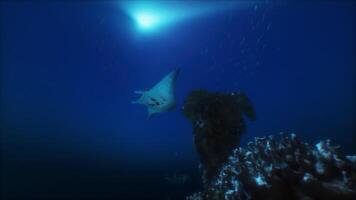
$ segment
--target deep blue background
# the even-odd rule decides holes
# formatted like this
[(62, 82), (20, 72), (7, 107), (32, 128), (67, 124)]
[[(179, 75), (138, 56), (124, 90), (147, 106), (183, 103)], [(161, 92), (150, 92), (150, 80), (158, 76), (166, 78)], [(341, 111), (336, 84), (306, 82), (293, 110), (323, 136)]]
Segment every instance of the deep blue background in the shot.
[[(256, 109), (257, 121), (249, 124), (248, 130), (243, 139), (243, 144), (254, 137), (282, 132), (294, 132), (308, 142), (329, 138), (336, 144), (341, 144), (345, 152), (356, 152), (355, 105), (355, 4), (350, 1), (338, 2), (288, 3), (248, 5), (236, 10), (194, 18), (177, 23), (151, 34), (146, 34), (137, 31), (134, 22), (120, 8), (117, 2), (69, 2), (22, 3), (0, 2), (1, 97), (2, 159), (1, 179), (2, 199), (165, 199), (176, 194), (181, 197), (196, 190), (199, 179), (198, 162), (193, 145), (190, 123), (184, 118), (179, 109), (190, 90), (198, 88), (206, 88), (212, 91), (232, 91), (243, 90), (248, 94)], [(158, 115), (149, 120), (145, 107), (129, 103), (138, 97), (133, 91), (150, 87), (166, 74), (178, 67), (182, 68), (177, 83), (178, 110)], [(183, 187), (165, 184), (164, 177), (175, 172), (189, 174), (194, 180)]]

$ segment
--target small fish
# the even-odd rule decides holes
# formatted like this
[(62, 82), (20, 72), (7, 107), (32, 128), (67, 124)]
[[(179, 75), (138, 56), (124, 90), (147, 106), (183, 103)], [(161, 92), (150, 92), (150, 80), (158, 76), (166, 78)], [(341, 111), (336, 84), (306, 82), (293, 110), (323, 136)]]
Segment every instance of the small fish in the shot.
[(192, 179), (187, 175), (183, 174), (179, 174), (175, 173), (171, 176), (168, 176), (164, 178), (166, 182), (166, 183), (174, 185), (183, 185), (190, 181)]

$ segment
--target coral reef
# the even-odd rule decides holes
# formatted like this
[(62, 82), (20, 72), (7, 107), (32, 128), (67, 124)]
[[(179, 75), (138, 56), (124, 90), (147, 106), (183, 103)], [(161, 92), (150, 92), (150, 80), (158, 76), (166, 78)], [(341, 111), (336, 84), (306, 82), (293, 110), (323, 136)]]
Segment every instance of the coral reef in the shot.
[(255, 120), (255, 115), (253, 107), (248, 98), (243, 92), (229, 93), (215, 93), (204, 90), (193, 90), (188, 96), (183, 107), (183, 113), (191, 122), (193, 126), (195, 146), (204, 170), (204, 180), (210, 181), (217, 173), (217, 171), (226, 160), (231, 153), (232, 149), (238, 146), (239, 144), (241, 134), (245, 132), (246, 127), (244, 119), (244, 115), (253, 120)]
[(272, 137), (255, 138), (254, 142), (248, 143), (246, 148), (235, 148), (232, 152), (228, 159), (219, 170), (218, 174), (209, 184), (202, 193), (198, 193), (186, 198), (192, 200), (245, 200), (249, 199), (254, 200), (260, 199), (275, 200), (289, 199), (308, 200), (312, 200), (333, 199), (337, 200), (356, 199), (356, 156), (345, 156), (340, 152), (338, 147), (331, 146), (330, 140), (322, 141), (313, 146), (307, 143), (303, 143), (293, 134), (289, 137), (282, 134), (279, 140)]

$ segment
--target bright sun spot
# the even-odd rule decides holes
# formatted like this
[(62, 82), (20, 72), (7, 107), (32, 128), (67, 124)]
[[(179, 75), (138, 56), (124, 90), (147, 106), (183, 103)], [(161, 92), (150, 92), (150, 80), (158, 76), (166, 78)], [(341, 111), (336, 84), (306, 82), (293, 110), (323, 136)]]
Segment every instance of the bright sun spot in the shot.
[(154, 16), (153, 14), (145, 13), (138, 13), (136, 17), (136, 20), (138, 24), (141, 28), (150, 28), (154, 26), (158, 21), (158, 17)]
[(204, 3), (199, 1), (193, 1), (185, 3), (178, 1), (123, 1), (120, 5), (123, 10), (133, 19), (136, 24), (138, 29), (142, 32), (154, 32), (164, 27), (182, 20), (195, 17), (213, 13), (218, 11), (227, 10), (233, 8), (238, 4), (233, 1), (213, 2)]

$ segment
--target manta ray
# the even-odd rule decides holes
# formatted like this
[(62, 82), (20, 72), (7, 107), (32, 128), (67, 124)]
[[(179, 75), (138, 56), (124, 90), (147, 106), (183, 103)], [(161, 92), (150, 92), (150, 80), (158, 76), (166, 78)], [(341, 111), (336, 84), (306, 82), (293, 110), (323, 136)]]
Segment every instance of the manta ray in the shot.
[(132, 101), (133, 104), (142, 104), (146, 106), (148, 110), (148, 116), (150, 117), (154, 115), (155, 114), (172, 110), (175, 108), (175, 100), (174, 93), (175, 83), (180, 70), (181, 69), (176, 69), (168, 74), (157, 83), (150, 89), (146, 91), (136, 91), (133, 93), (140, 94), (141, 94), (140, 98), (136, 101)]

